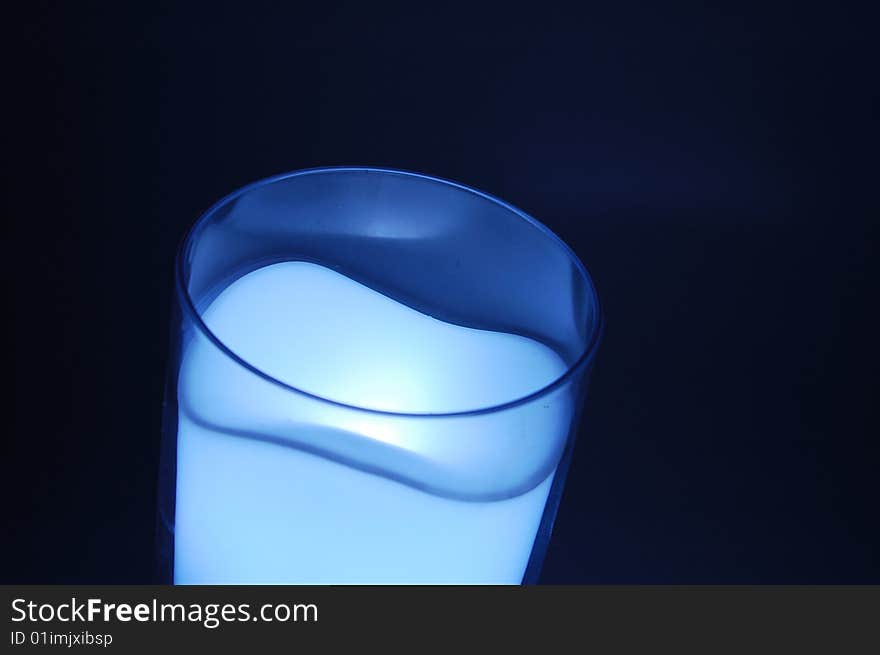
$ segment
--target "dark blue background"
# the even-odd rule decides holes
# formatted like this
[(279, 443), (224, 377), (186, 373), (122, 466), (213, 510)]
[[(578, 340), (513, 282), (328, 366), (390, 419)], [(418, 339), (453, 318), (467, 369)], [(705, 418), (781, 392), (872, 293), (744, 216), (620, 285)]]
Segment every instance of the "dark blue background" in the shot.
[(14, 424), (6, 433), (3, 582), (146, 582), (152, 571), (155, 481), (174, 249), (185, 228), (213, 201), (238, 186), (273, 173), (318, 165), (370, 164), (412, 169), (469, 183), (519, 205), (563, 236), (592, 271), (607, 311), (607, 332), (542, 581), (556, 583), (880, 583), (877, 467), (877, 219), (877, 82), (868, 17), (838, 3), (711, 7), (654, 3), (479, 8), (431, 3), (329, 5), (180, 3), (136, 9), (126, 3), (33, 3), (34, 16), (7, 24), (15, 34), (6, 98), (12, 189), (5, 195), (14, 235), (4, 254), (13, 284)]

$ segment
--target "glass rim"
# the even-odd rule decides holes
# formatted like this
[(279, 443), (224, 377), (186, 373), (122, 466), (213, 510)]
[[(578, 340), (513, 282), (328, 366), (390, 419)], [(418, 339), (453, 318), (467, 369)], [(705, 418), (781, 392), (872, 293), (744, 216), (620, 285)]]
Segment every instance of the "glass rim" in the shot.
[[(593, 360), (604, 330), (605, 320), (594, 283), (586, 268), (574, 251), (548, 227), (524, 211), (493, 195), (458, 182), (426, 174), (400, 169), (352, 165), (308, 168), (278, 174), (260, 179), (240, 187), (218, 200), (200, 215), (186, 231), (177, 248), (174, 268), (175, 288), (183, 310), (199, 331), (223, 354), (255, 375), (287, 391), (338, 407), (371, 414), (418, 418), (437, 418), (467, 416), (499, 412), (531, 402), (548, 394), (564, 385), (573, 378)], [(557, 244), (568, 256), (586, 284), (589, 298), (595, 310), (594, 325), (581, 354), (554, 380), (530, 393), (512, 400), (480, 408), (450, 412), (407, 412), (384, 410), (356, 405), (319, 395), (286, 383), (258, 368), (234, 352), (215, 335), (203, 320), (184, 282), (184, 256), (197, 232), (212, 219), (216, 212), (238, 198), (260, 187), (300, 176), (343, 172), (367, 172), (417, 178), (434, 183), (459, 189), (490, 201), (532, 225)]]

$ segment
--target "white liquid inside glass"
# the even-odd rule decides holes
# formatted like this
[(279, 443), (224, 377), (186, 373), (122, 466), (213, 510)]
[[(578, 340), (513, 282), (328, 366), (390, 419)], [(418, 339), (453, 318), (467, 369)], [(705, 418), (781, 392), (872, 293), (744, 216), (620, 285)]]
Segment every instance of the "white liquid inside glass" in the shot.
[[(522, 580), (554, 474), (516, 497), (486, 502), (452, 499), (288, 445), (226, 433), (195, 421), (188, 411), (192, 398), (214, 397), (208, 392), (232, 384), (240, 405), (217, 407), (238, 424), (253, 423), (257, 432), (264, 408), (285, 412), (284, 402), (298, 402), (294, 391), (276, 390), (281, 399), (269, 398), (264, 381), (247, 372), (231, 380), (229, 359), (210, 344), (186, 349), (180, 371), (174, 582), (180, 584), (332, 584), (459, 583), (519, 584)], [(287, 262), (260, 268), (235, 281), (214, 300), (202, 316), (211, 331), (237, 355), (268, 375), (309, 393), (359, 407), (405, 413), (449, 413), (488, 407), (528, 395), (558, 378), (567, 366), (552, 349), (522, 336), (455, 326), (418, 312), (329, 269), (311, 263)], [(310, 399), (309, 425), (336, 427), (346, 419), (345, 431), (359, 435), (358, 448), (383, 448), (389, 459), (419, 445), (419, 419), (399, 431), (381, 430), (382, 415), (368, 415), (360, 424), (341, 417), (346, 410)], [(560, 414), (547, 413), (548, 431)], [(466, 447), (455, 455), (466, 459)]]

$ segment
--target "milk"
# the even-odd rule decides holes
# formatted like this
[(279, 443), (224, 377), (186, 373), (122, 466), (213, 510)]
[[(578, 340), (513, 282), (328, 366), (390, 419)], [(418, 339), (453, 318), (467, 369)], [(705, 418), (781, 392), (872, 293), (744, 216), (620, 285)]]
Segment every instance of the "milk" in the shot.
[(230, 284), (201, 314), (211, 332), (253, 371), (198, 333), (184, 344), (178, 388), (179, 408), (174, 582), (180, 584), (248, 584), (519, 583), (523, 578), (574, 406), (563, 392), (494, 413), (466, 414), (528, 396), (562, 376), (567, 366), (552, 349), (527, 337), (454, 325), (419, 312), (328, 268), (305, 262), (283, 262), (255, 270)]

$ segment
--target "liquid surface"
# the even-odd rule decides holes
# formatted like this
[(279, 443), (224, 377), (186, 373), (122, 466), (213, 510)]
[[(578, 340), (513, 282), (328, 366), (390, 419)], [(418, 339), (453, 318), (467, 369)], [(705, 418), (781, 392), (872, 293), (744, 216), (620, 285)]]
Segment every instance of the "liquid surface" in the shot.
[(211, 330), (231, 350), (263, 372), (294, 387), (322, 397), (361, 407), (405, 413), (446, 413), (479, 409), (515, 400), (550, 384), (566, 370), (557, 353), (533, 340), (517, 335), (467, 328), (443, 322), (416, 311), (325, 267), (303, 262), (286, 262), (258, 269), (237, 280), (214, 300), (202, 317)]
[[(229, 359), (209, 344), (195, 340), (184, 354), (180, 372), (175, 553), (175, 583), (256, 583), (340, 584), (353, 583), (520, 583), (525, 569), (554, 474), (516, 497), (488, 502), (474, 502), (441, 497), (371, 472), (290, 446), (242, 436), (200, 421), (187, 409), (196, 406), (200, 417), (222, 416), (221, 424), (251, 425), (258, 434), (269, 413), (289, 418), (299, 442), (319, 441), (327, 429), (353, 434), (360, 450), (383, 447), (381, 457), (393, 458), (422, 442), (438, 441), (419, 418), (395, 423), (391, 440), (391, 420), (375, 414), (360, 428), (349, 419), (351, 411), (285, 391), (281, 395), (256, 376), (229, 377)], [(292, 262), (264, 267), (241, 278), (224, 290), (204, 313), (205, 323), (232, 351), (262, 371), (297, 388), (347, 404), (397, 412), (458, 412), (502, 403), (527, 395), (553, 381), (566, 370), (562, 361), (551, 349), (522, 336), (471, 329), (442, 322), (398, 303), (331, 270), (313, 264)], [(558, 431), (572, 409), (566, 405), (536, 413), (527, 406), (510, 409), (496, 429), (527, 422), (532, 433)], [(478, 440), (467, 438), (453, 455), (459, 460), (478, 455)], [(237, 402), (205, 406), (222, 392)], [(420, 462), (430, 466), (431, 449), (419, 450)], [(494, 425), (483, 418), (481, 436)]]

